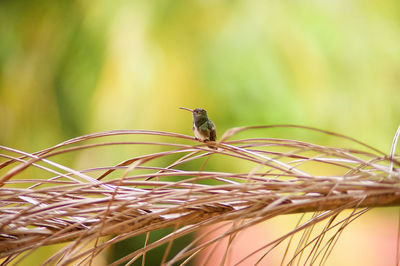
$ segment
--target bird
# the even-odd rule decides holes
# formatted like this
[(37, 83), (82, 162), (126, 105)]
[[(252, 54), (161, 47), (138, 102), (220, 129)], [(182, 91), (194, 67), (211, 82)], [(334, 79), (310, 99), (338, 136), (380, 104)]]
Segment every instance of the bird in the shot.
[[(185, 110), (192, 112), (193, 116), (193, 125), (192, 129), (194, 133), (195, 138), (203, 142), (216, 141), (216, 128), (214, 124), (208, 117), (207, 112), (206, 110), (201, 108), (197, 108), (193, 110), (183, 107), (179, 108)], [(209, 145), (208, 147), (216, 149), (215, 148), (215, 147)]]

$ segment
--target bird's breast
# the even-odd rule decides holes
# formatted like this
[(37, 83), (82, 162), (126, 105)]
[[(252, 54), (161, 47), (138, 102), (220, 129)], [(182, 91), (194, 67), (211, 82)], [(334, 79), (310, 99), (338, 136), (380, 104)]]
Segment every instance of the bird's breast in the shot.
[(208, 139), (208, 136), (203, 134), (202, 132), (198, 130), (198, 129), (194, 124), (193, 127), (193, 131), (196, 138), (202, 141), (205, 141), (203, 140)]

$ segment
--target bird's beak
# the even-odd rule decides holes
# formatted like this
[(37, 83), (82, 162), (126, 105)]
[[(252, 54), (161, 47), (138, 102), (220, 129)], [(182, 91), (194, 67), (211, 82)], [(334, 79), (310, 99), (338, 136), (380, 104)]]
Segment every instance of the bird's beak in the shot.
[(183, 107), (178, 108), (181, 109), (186, 110), (192, 112), (193, 112), (193, 110)]

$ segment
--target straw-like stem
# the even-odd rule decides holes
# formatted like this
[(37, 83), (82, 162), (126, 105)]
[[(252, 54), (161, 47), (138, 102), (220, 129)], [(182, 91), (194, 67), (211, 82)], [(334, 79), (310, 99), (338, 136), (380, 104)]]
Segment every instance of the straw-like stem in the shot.
[[(241, 230), (274, 217), (285, 214), (315, 212), (314, 216), (280, 238), (263, 246), (265, 252), (301, 231), (305, 232), (292, 257), (287, 255), (288, 248), (283, 256), (287, 261), (302, 260), (313, 263), (318, 259), (325, 262), (344, 227), (356, 217), (364, 213), (366, 209), (355, 211), (347, 218), (338, 223), (333, 222), (344, 209), (368, 208), (400, 205), (400, 170), (399, 155), (395, 153), (395, 147), (387, 154), (351, 138), (330, 132), (304, 127), (284, 125), (235, 128), (225, 133), (220, 142), (216, 143), (217, 149), (211, 149), (191, 137), (175, 133), (140, 130), (125, 130), (102, 132), (79, 137), (35, 153), (29, 153), (1, 145), (0, 184), (0, 255), (4, 264), (21, 261), (40, 247), (57, 243), (70, 242), (45, 262), (64, 264), (75, 262), (89, 263), (107, 248), (125, 239), (147, 233), (143, 247), (114, 262), (116, 264), (144, 258), (147, 251), (164, 244), (168, 247), (162, 260), (167, 266), (179, 261), (186, 263), (225, 237), (230, 237), (230, 243)], [(349, 148), (329, 147), (298, 140), (269, 138), (262, 135), (256, 138), (231, 139), (242, 131), (269, 129), (273, 127), (288, 128), (298, 128), (335, 136), (349, 141)], [(126, 158), (120, 163), (77, 170), (56, 161), (59, 156), (107, 148), (119, 151), (123, 147), (150, 151)], [(233, 222), (234, 226), (210, 241), (204, 241), (200, 236), (169, 260), (168, 254), (173, 240), (212, 225), (227, 221)], [(148, 242), (148, 233), (164, 228), (174, 228), (173, 232), (154, 242)], [(324, 229), (316, 239), (306, 232), (322, 221), (328, 221)], [(109, 139), (116, 136), (130, 136), (131, 141), (114, 141)], [(339, 230), (327, 242), (323, 242), (325, 234), (332, 230)], [(154, 137), (154, 141), (138, 141), (139, 136)], [(311, 254), (301, 255), (307, 246), (313, 246)], [(395, 134), (394, 147), (400, 134)], [(207, 170), (208, 164), (213, 164), (212, 170)]]

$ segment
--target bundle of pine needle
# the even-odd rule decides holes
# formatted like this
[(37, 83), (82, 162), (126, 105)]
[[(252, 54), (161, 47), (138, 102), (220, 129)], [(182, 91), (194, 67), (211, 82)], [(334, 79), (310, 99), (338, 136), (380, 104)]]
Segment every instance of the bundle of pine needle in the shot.
[[(162, 228), (174, 228), (171, 233), (151, 243), (146, 239), (142, 248), (130, 251), (128, 255), (117, 260), (112, 264), (130, 263), (141, 259), (144, 265), (146, 252), (162, 245), (169, 247), (174, 240), (214, 224), (229, 221), (236, 224), (219, 236), (205, 242), (201, 234), (171, 258), (167, 247), (162, 263), (169, 265), (179, 262), (184, 264), (192, 260), (208, 247), (253, 225), (280, 215), (295, 213), (316, 212), (312, 217), (281, 237), (263, 246), (265, 255), (284, 240), (323, 221), (328, 222), (318, 237), (308, 239), (291, 256), (289, 261), (293, 261), (307, 246), (313, 245), (312, 253), (307, 256), (307, 261), (324, 263), (343, 227), (372, 207), (400, 205), (400, 170), (399, 155), (394, 153), (399, 132), (394, 139), (391, 153), (387, 154), (349, 137), (311, 128), (295, 126), (261, 126), (257, 127), (236, 128), (229, 130), (216, 145), (218, 149), (212, 149), (201, 143), (192, 146), (194, 138), (184, 135), (157, 131), (131, 130), (110, 131), (82, 136), (35, 153), (28, 153), (8, 147), (2, 146), (0, 170), (0, 256), (4, 264), (20, 262), (40, 247), (58, 243), (67, 243), (43, 263), (48, 264), (91, 263), (95, 257), (118, 242), (142, 234), (148, 234)], [(296, 140), (260, 137), (232, 140), (232, 136), (243, 131), (266, 129), (273, 127), (298, 128), (335, 136), (356, 144), (360, 149), (329, 147)], [(148, 152), (125, 160), (115, 165), (77, 170), (55, 161), (60, 156), (107, 147), (118, 152), (122, 144)], [(315, 175), (311, 169), (333, 168), (341, 175)], [(334, 221), (344, 209), (353, 209), (349, 216), (339, 221)], [(108, 139), (114, 136), (128, 136), (132, 141), (114, 142)], [(338, 230), (325, 244), (321, 244), (324, 234), (331, 230)], [(222, 166), (213, 164), (214, 171), (206, 169), (215, 157), (224, 162)], [(237, 163), (248, 165), (249, 170), (244, 172), (235, 171)], [(166, 141), (136, 141), (139, 135)]]

